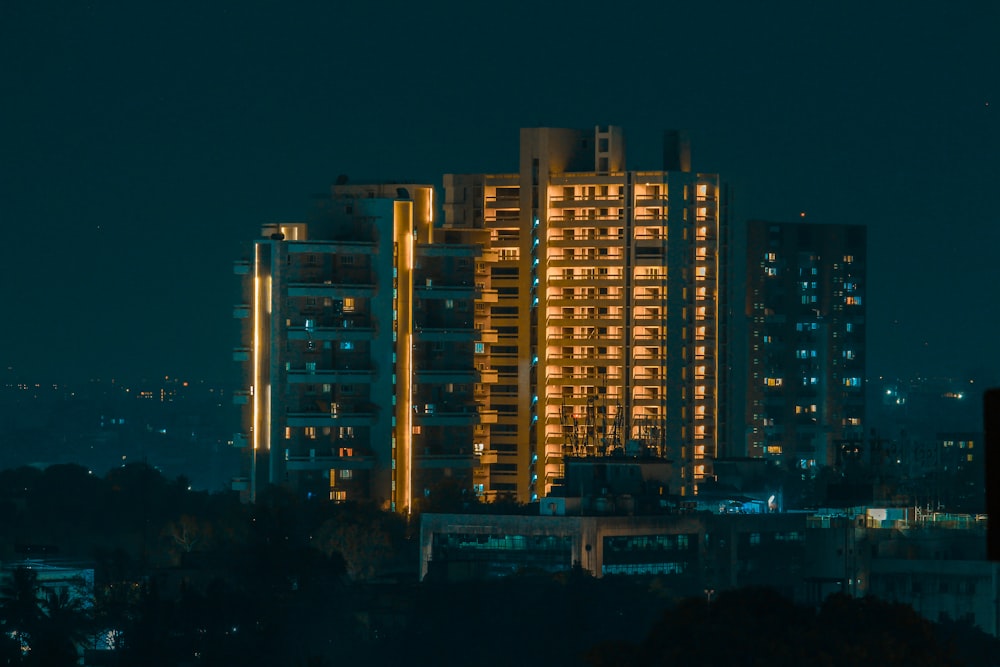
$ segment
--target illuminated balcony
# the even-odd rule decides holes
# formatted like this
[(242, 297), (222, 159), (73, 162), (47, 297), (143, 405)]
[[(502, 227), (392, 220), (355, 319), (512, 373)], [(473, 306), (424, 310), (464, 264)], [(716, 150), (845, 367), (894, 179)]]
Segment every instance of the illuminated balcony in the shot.
[(555, 186), (574, 185), (596, 186), (603, 185), (622, 185), (625, 181), (625, 172), (610, 172), (606, 173), (588, 172), (568, 172), (564, 173), (551, 175), (550, 180), (550, 184)]
[(517, 209), (520, 205), (520, 195), (511, 194), (509, 195), (487, 196), (485, 199), (486, 209)]
[(493, 410), (481, 409), (478, 413), (480, 424), (494, 424), (498, 423), (498, 410)]
[(476, 294), (476, 298), (483, 303), (498, 303), (498, 291), (491, 289), (479, 289)]
[(497, 463), (498, 459), (498, 455), (496, 451), (490, 450), (486, 450), (477, 456), (478, 463), (483, 466), (488, 466)]
[(608, 194), (604, 195), (598, 194), (581, 193), (576, 195), (560, 195), (550, 196), (548, 200), (551, 208), (621, 208), (624, 204), (624, 199), (622, 195), (618, 194)]
[(496, 369), (481, 367), (477, 371), (479, 377), (478, 382), (486, 384), (494, 384), (498, 382), (498, 372)]

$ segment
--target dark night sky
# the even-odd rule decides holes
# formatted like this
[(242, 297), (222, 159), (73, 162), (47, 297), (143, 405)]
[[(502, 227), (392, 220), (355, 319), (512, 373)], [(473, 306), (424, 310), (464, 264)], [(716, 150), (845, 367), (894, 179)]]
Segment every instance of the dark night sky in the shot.
[(719, 172), (735, 186), (735, 224), (752, 217), (792, 220), (805, 210), (810, 221), (862, 223), (869, 225), (869, 374), (1000, 374), (996, 333), (1000, 324), (999, 191), (1000, 3), (651, 2), (647, 3), (432, 3), (243, 2), (175, 3), (7, 0), (0, 4), (0, 218), (6, 235), (0, 275), (6, 300), (0, 335), (1, 361), (22, 379), (47, 382), (171, 375), (222, 383), (236, 377), (229, 350), (238, 342), (230, 311), (239, 291), (230, 267), (264, 222), (304, 218), (313, 193), (322, 192), (341, 172), (362, 179), (410, 178), (440, 184), (442, 172), (514, 171), (520, 126), (625, 126), (630, 168), (657, 168), (662, 128), (686, 128), (692, 137), (695, 169)]

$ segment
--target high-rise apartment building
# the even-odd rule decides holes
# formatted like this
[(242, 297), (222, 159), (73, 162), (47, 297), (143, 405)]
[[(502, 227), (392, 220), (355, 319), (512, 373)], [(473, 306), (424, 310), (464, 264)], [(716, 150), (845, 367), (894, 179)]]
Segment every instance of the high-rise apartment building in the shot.
[(748, 223), (746, 316), (748, 323), (749, 366), (746, 405), (748, 456), (776, 459), (787, 465), (804, 469), (837, 464), (838, 452), (856, 449), (864, 435), (865, 401), (866, 228), (858, 225), (783, 223), (756, 220)]
[(678, 133), (667, 133), (663, 171), (631, 171), (626, 168), (624, 138), (620, 127), (599, 127), (589, 130), (534, 128), (521, 130), (518, 173), (445, 176), (445, 229), (460, 231), (467, 242), (484, 248), (476, 263), (476, 280), (485, 296), (475, 302), (477, 399), (497, 422), (477, 436), (476, 489), (488, 498), (507, 494), (525, 502), (546, 495), (561, 483), (564, 457), (622, 454), (656, 456), (674, 461), (673, 493), (692, 494), (708, 475), (725, 431), (724, 381), (727, 368), (724, 332), (727, 219), (726, 200), (718, 175), (691, 172), (686, 143)]
[(434, 232), (434, 189), (427, 185), (337, 185), (313, 222), (265, 226), (262, 238), (254, 243), (252, 259), (236, 263), (237, 272), (244, 274), (244, 301), (235, 311), (243, 321), (244, 344), (234, 355), (245, 364), (246, 390), (237, 396), (244, 405), (244, 432), (238, 439), (248, 452), (246, 476), (235, 483), (252, 500), (264, 484), (286, 485), (296, 491), (337, 501), (365, 499), (399, 511), (410, 508), (446, 477), (471, 488), (474, 435), (490, 417), (478, 412), (474, 397), (474, 303), (489, 296), (476, 293), (473, 276), (477, 247), (440, 242), (447, 232)]

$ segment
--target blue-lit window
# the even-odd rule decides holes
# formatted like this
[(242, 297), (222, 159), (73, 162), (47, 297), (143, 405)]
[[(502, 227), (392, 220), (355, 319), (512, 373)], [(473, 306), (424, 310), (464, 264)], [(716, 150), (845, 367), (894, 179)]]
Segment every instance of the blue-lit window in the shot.
[(485, 344), (481, 342), (476, 342), (475, 345), (475, 353), (479, 354), (483, 354), (485, 351)]
[(354, 350), (354, 345), (352, 341), (341, 341), (339, 346), (341, 350)]

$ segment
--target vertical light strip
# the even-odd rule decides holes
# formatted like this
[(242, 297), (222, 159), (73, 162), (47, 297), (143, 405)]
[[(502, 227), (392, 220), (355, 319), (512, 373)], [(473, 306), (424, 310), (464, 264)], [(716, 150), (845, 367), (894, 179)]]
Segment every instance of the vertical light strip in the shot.
[(252, 407), (251, 429), (252, 445), (250, 468), (250, 502), (256, 502), (256, 465), (257, 453), (260, 443), (259, 425), (260, 409), (259, 385), (260, 381), (260, 337), (259, 333), (261, 320), (260, 303), (260, 244), (255, 244), (253, 295), (253, 337), (252, 348), (253, 360), (251, 393)]
[[(263, 412), (264, 419), (263, 424), (264, 431), (263, 436), (266, 450), (270, 452), (271, 444), (271, 391), (270, 372), (265, 387), (265, 392)], [(267, 316), (262, 324), (270, 325), (272, 317), (271, 309), (272, 299), (272, 274), (269, 272), (266, 283), (266, 296), (264, 306)], [(270, 336), (267, 337), (270, 345)], [(268, 356), (270, 362), (270, 353)]]
[(407, 379), (406, 385), (407, 389), (406, 411), (407, 415), (407, 458), (406, 475), (407, 515), (412, 514), (412, 505), (413, 501), (412, 488), (413, 451), (412, 442), (412, 420), (413, 410), (411, 405), (413, 398), (412, 394), (413, 390), (412, 384), (413, 376), (412, 325), (413, 313), (412, 309), (413, 287), (413, 277), (412, 273), (414, 250), (414, 235), (412, 229), (412, 217), (410, 222), (407, 226), (407, 261), (406, 287), (407, 301), (405, 334), (407, 350), (407, 365), (406, 369)]

